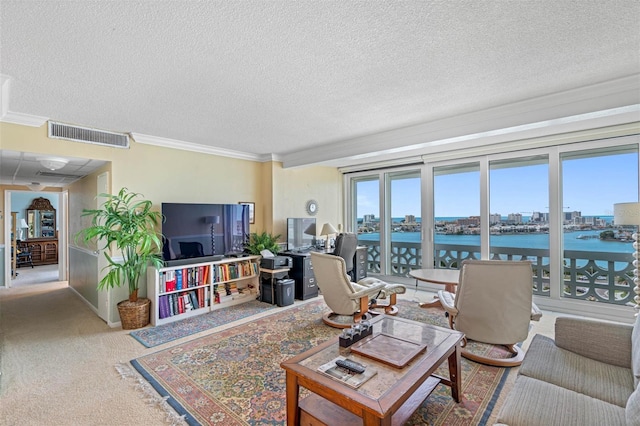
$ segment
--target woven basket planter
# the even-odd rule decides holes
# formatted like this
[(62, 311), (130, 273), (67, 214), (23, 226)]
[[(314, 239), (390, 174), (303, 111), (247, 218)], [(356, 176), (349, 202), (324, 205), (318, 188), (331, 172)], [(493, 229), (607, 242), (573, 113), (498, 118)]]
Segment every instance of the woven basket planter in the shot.
[(150, 299), (144, 298), (139, 298), (135, 303), (128, 300), (121, 301), (117, 305), (121, 321), (122, 328), (128, 330), (140, 328), (146, 326), (150, 321)]

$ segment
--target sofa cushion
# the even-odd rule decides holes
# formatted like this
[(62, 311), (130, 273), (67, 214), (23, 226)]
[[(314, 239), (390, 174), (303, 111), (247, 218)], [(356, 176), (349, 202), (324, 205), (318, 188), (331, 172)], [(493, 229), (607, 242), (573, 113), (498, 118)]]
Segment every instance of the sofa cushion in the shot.
[(557, 347), (552, 339), (541, 335), (535, 335), (530, 345), (524, 360), (519, 370), (519, 374), (544, 381), (621, 407), (625, 407), (627, 400), (634, 390), (632, 373), (630, 368), (619, 367), (594, 360)]
[(625, 410), (626, 422), (627, 420), (627, 426), (640, 426), (640, 387), (633, 392), (628, 401)]
[(640, 380), (640, 314), (636, 318), (636, 319), (632, 333), (632, 345), (631, 349), (632, 361), (632, 369), (634, 377), (634, 381), (636, 388)]
[(625, 425), (625, 409), (621, 407), (557, 386), (525, 376), (518, 376), (515, 383), (497, 417), (497, 423), (512, 426), (552, 426), (556, 425), (567, 426), (571, 425), (580, 426), (607, 426)]

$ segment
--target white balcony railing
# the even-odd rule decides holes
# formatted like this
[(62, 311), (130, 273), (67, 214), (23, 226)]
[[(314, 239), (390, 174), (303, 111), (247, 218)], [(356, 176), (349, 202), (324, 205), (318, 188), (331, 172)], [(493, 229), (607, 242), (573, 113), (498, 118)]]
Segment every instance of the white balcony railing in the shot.
[[(583, 251), (564, 251), (564, 276), (563, 297), (619, 305), (633, 306), (633, 255), (629, 253), (622, 253)], [(534, 295), (550, 297), (550, 284), (549, 251), (545, 249), (515, 248), (509, 247), (492, 247), (490, 251), (492, 259), (523, 260), (532, 260), (534, 276)], [(392, 242), (391, 253), (391, 268), (390, 275), (407, 277), (410, 270), (423, 267), (421, 243)], [(441, 244), (435, 244), (434, 266), (438, 268), (458, 269), (461, 262), (466, 259), (480, 259), (480, 246)], [(361, 240), (359, 244), (368, 246), (368, 273), (380, 273), (380, 248), (379, 241)]]

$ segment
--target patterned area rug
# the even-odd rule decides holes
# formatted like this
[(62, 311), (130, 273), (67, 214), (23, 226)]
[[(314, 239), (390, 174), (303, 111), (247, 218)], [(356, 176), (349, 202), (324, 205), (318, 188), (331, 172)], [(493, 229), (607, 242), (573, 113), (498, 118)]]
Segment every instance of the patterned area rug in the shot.
[[(321, 315), (327, 309), (322, 300), (318, 300), (182, 344), (131, 361), (131, 363), (156, 390), (192, 425), (286, 425), (285, 375), (280, 366), (281, 362), (309, 349), (330, 338), (338, 335), (340, 331), (322, 324)], [(440, 384), (406, 424), (411, 425), (484, 425), (489, 418), (508, 374), (509, 369), (486, 366), (462, 358), (462, 402), (457, 404), (451, 399), (450, 388)], [(439, 309), (420, 309), (416, 303), (402, 300), (399, 304), (399, 316), (436, 325), (446, 326), (445, 314)], [(491, 345), (473, 344), (471, 350), (483, 353), (500, 351)], [(446, 361), (437, 373), (448, 377)]]
[(277, 306), (253, 300), (245, 303), (217, 310), (201, 315), (154, 327), (149, 327), (131, 332), (130, 335), (146, 347), (150, 348), (200, 332), (210, 329), (272, 309)]

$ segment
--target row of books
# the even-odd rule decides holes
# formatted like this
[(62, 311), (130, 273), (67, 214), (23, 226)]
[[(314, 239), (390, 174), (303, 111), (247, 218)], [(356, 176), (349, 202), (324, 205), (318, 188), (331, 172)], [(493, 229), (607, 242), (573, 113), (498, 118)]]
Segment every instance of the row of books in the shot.
[(190, 291), (178, 292), (160, 296), (158, 298), (159, 319), (161, 319), (170, 317), (176, 315), (182, 314), (189, 311), (207, 307), (209, 303), (209, 287), (201, 287)]
[(234, 283), (226, 283), (223, 285), (214, 285), (214, 304), (224, 303), (234, 299), (246, 297), (252, 295), (257, 295), (257, 289), (251, 284), (245, 287), (239, 287)]
[(200, 286), (207, 285), (210, 272), (210, 265), (202, 265), (204, 266), (190, 267), (160, 272), (160, 293), (164, 293), (191, 288)]
[(253, 275), (257, 275), (259, 271), (259, 267), (256, 262), (244, 261), (246, 262), (215, 265), (213, 273), (213, 283), (222, 282), (244, 277), (248, 277)]

